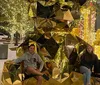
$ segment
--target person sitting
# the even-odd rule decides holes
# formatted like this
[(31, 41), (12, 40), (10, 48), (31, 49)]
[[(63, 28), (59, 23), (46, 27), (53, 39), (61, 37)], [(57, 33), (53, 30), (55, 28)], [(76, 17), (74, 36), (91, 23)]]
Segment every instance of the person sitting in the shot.
[[(42, 77), (47, 80), (49, 80), (49, 77), (43, 73), (42, 72), (42, 68), (43, 70), (44, 63), (41, 58), (36, 52), (35, 54), (35, 46), (36, 45), (32, 44), (28, 47), (28, 52), (25, 52), (23, 55), (23, 56), (13, 60), (13, 63), (17, 64), (18, 63), (22, 62), (23, 60), (24, 64), (24, 71), (27, 75), (31, 75), (31, 74), (36, 76), (33, 77), (37, 79), (37, 85), (42, 85)], [(38, 66), (39, 64), (39, 68)]]
[(84, 81), (84, 85), (91, 85), (90, 78), (91, 80), (91, 75), (93, 67), (93, 66), (97, 65), (98, 61), (97, 54), (96, 56), (93, 52), (93, 47), (89, 45), (88, 45), (85, 52), (83, 54), (80, 59), (80, 72), (83, 73)]

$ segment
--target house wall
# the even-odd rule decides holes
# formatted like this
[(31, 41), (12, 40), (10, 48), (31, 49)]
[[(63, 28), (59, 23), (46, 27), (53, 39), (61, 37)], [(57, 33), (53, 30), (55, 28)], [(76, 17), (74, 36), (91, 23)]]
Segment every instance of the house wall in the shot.
[[(9, 44), (8, 46), (8, 52), (7, 59), (0, 59), (0, 85), (1, 85), (1, 80), (2, 72), (4, 64), (5, 61), (15, 59), (16, 57), (16, 51), (11, 51), (9, 48), (11, 48), (15, 46), (13, 44)], [(1, 48), (0, 50), (2, 50)]]

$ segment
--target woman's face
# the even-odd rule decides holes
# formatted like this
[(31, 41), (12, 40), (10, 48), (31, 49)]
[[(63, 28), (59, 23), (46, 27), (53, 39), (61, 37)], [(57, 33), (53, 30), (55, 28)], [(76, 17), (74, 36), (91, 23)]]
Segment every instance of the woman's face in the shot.
[(35, 46), (30, 46), (29, 48), (29, 52), (32, 53), (34, 53), (35, 49)]
[(87, 49), (88, 52), (91, 53), (93, 52), (93, 48), (90, 46), (88, 46)]

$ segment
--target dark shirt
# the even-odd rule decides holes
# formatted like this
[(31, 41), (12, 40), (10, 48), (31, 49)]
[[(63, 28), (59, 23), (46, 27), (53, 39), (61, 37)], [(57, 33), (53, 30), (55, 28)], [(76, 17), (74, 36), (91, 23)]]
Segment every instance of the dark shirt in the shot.
[[(97, 63), (98, 63), (98, 59), (96, 55), (94, 54), (85, 53), (81, 56), (81, 60), (80, 65), (83, 66), (84, 66), (92, 70), (93, 66), (96, 67)], [(90, 57), (91, 58), (86, 58), (86, 57)]]
[(100, 61), (99, 59), (95, 67), (94, 68), (94, 73), (100, 73)]

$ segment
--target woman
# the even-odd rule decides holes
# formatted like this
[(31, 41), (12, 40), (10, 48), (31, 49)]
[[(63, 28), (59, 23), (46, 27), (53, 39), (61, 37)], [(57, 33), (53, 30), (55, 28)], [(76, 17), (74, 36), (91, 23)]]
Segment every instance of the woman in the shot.
[(87, 46), (86, 50), (83, 54), (80, 59), (81, 59), (80, 66), (81, 64), (80, 68), (80, 72), (83, 73), (84, 81), (84, 85), (91, 85), (91, 80), (90, 82), (91, 76), (91, 74), (93, 66), (95, 66), (96, 65), (98, 60), (97, 56), (93, 53), (93, 48), (91, 46)]

